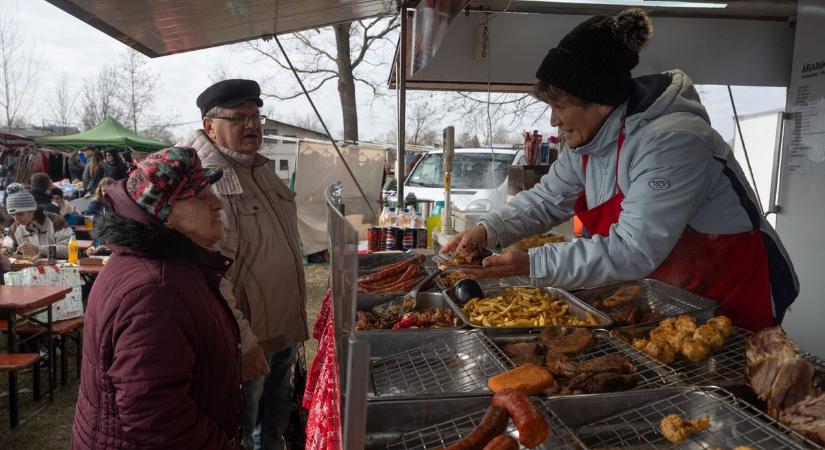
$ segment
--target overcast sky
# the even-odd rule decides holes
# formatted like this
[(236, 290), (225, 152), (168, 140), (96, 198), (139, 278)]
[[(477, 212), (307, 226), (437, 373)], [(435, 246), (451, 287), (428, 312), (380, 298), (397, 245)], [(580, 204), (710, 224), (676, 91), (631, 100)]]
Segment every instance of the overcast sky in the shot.
[[(0, 0), (1, 10), (15, 9), (19, 28), (28, 48), (44, 60), (43, 69), (38, 78), (38, 92), (26, 117), (36, 125), (54, 118), (47, 105), (57, 82), (64, 75), (68, 77), (71, 86), (78, 92), (84, 80), (93, 76), (102, 65), (118, 60), (126, 51), (125, 45), (42, 0)], [(235, 46), (202, 50), (147, 60), (149, 67), (160, 74), (160, 85), (154, 110), (155, 116), (181, 124), (172, 131), (179, 137), (200, 124), (200, 114), (195, 105), (196, 96), (210, 84), (209, 76), (216, 64), (222, 64), (232, 75), (261, 80), (269, 77), (273, 71), (249, 53), (241, 51)], [(739, 115), (782, 109), (785, 102), (785, 88), (733, 87)], [(370, 104), (364, 98), (359, 107), (359, 122), (362, 139), (372, 139), (392, 129), (395, 118), (394, 99)], [(722, 86), (704, 86), (703, 101), (710, 114), (713, 126), (729, 141), (733, 135), (732, 111), (726, 89)], [(312, 95), (334, 134), (339, 134), (341, 129), (341, 115), (334, 83), (328, 83), (327, 88)], [(279, 120), (289, 122), (290, 118), (307, 116), (312, 111), (304, 98), (300, 98), (289, 102), (269, 102), (265, 107), (270, 109)], [(389, 54), (386, 67), (375, 70), (389, 70)], [(440, 126), (451, 125), (448, 120)], [(526, 123), (523, 128), (534, 128)]]

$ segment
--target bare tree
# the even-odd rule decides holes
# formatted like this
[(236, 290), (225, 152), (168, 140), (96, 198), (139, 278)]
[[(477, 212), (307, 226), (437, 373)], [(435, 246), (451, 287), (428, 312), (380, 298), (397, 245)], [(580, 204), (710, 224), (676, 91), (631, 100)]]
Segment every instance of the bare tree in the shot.
[(86, 80), (82, 88), (82, 123), (86, 129), (96, 126), (108, 116), (122, 122), (125, 115), (120, 103), (121, 89), (120, 83), (121, 75), (116, 67), (111, 65), (107, 65), (100, 68), (96, 75)]
[(161, 125), (157, 125), (144, 129), (140, 132), (141, 136), (172, 145), (170, 144), (174, 143), (179, 141), (174, 134), (165, 126)]
[(208, 77), (211, 84), (214, 84), (224, 80), (236, 78), (228, 69), (223, 63), (215, 63), (212, 67)]
[[(317, 91), (329, 81), (337, 80), (339, 97), (342, 113), (345, 140), (357, 141), (359, 136), (356, 94), (356, 83), (368, 88), (374, 97), (385, 95), (385, 70), (376, 70), (375, 67), (383, 67), (380, 56), (384, 56), (381, 51), (393, 47), (399, 22), (396, 16), (341, 24), (335, 26), (296, 33), (282, 40), (298, 73), (301, 77), (310, 93)], [(246, 46), (267, 60), (271, 61), (281, 71), (288, 71), (289, 67), (274, 42), (252, 41)], [(303, 94), (295, 83), (263, 94), (282, 100), (294, 99)], [(284, 85), (279, 81), (284, 78), (278, 74), (279, 85)]]
[(122, 60), (125, 78), (122, 87), (123, 102), (126, 117), (133, 131), (137, 132), (139, 124), (145, 113), (152, 107), (155, 97), (155, 92), (159, 86), (159, 74), (151, 72), (146, 66), (146, 57), (132, 49), (128, 49)]
[(443, 111), (438, 108), (435, 103), (426, 98), (420, 98), (412, 102), (408, 110), (407, 117), (406, 137), (407, 143), (422, 145), (431, 145), (436, 143), (440, 138), (439, 134), (435, 127), (444, 117)]
[(288, 120), (292, 120), (289, 123), (298, 127), (314, 131), (321, 133), (323, 133), (323, 128), (320, 122), (317, 117), (314, 113), (307, 113), (302, 116), (296, 117)]
[(50, 100), (50, 104), (52, 119), (61, 129), (61, 134), (65, 135), (67, 129), (76, 115), (76, 104), (77, 98), (70, 86), (67, 76), (64, 73), (56, 84)]
[(477, 148), (481, 146), (480, 142), (476, 134), (471, 133), (465, 129), (459, 136), (457, 140), (456, 144), (462, 147), (469, 148)]
[(4, 114), (4, 120), (7, 130), (11, 131), (13, 124), (23, 119), (36, 94), (36, 77), (42, 62), (27, 48), (18, 31), (15, 15), (7, 3), (0, 3), (0, 106)]
[(496, 141), (496, 130), (508, 127), (511, 131), (516, 127), (533, 127), (545, 120), (549, 121), (547, 114), (547, 106), (528, 94), (455, 92), (448, 93), (444, 103), (449, 113), (461, 122), (468, 134), (482, 135), (485, 142)]

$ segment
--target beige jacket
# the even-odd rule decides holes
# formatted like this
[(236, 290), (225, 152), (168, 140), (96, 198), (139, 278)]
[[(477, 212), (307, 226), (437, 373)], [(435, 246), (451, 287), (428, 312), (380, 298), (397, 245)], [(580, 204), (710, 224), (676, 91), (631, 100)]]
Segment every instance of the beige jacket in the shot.
[(225, 237), (221, 244), (221, 253), (235, 261), (221, 282), (221, 291), (232, 308), (241, 330), (242, 351), (245, 358), (250, 357), (259, 346), (266, 354), (282, 350), (289, 346), (307, 339), (306, 312), (306, 294), (302, 255), (299, 245), (295, 196), (266, 163), (267, 159), (260, 155), (244, 155), (214, 144), (201, 129), (191, 133), (178, 145), (196, 149), (204, 167), (216, 167), (224, 169), (224, 176), (212, 187), (224, 203)]

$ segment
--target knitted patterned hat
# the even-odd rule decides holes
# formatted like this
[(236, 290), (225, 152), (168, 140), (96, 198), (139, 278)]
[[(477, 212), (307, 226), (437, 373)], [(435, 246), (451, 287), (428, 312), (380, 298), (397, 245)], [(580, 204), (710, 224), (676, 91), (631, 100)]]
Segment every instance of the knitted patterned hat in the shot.
[(126, 182), (126, 190), (131, 199), (139, 206), (162, 222), (166, 220), (175, 202), (192, 198), (209, 185), (219, 180), (223, 173), (221, 169), (204, 169), (195, 150), (190, 148), (171, 147), (149, 155), (138, 164), (136, 169), (131, 172)]
[(9, 214), (14, 214), (18, 212), (28, 212), (37, 210), (37, 204), (33, 195), (26, 189), (24, 185), (17, 183), (12, 183), (6, 187), (6, 198), (7, 210)]
[(535, 74), (542, 84), (559, 88), (572, 95), (588, 101), (609, 105), (619, 105), (629, 97), (631, 89), (631, 70), (639, 63), (639, 53), (648, 41), (653, 31), (652, 23), (646, 13), (640, 9), (627, 9), (616, 17), (594, 16), (578, 25), (561, 40), (556, 48), (550, 50)]

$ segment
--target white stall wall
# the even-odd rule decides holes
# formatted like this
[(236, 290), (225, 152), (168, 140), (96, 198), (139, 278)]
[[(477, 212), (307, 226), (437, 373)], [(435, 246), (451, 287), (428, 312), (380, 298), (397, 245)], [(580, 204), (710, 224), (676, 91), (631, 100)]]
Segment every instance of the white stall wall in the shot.
[[(773, 161), (778, 123), (778, 111), (772, 111), (740, 117), (740, 124), (745, 143), (756, 183), (754, 185), (748, 170), (747, 161), (738, 129), (734, 126), (734, 135), (733, 148), (735, 157), (745, 173), (749, 182), (759, 195), (762, 206), (762, 211), (767, 211), (769, 207), (769, 195), (773, 165)], [(767, 219), (772, 225), (776, 225), (776, 215), (770, 215)]]
[[(679, 68), (686, 72), (699, 84), (722, 84), (757, 86), (786, 86), (790, 77), (787, 70), (791, 60), (794, 32), (790, 24), (781, 22), (724, 19), (653, 17), (655, 31), (651, 42), (640, 54), (641, 63), (633, 73), (639, 75)], [(497, 14), (490, 23), (490, 80), (501, 89), (508, 85), (523, 90), (534, 83), (536, 70), (548, 50), (557, 44), (561, 38), (575, 26), (589, 17), (581, 15), (517, 14)], [(447, 36), (435, 56), (427, 65), (407, 80), (411, 82), (453, 82), (455, 87), (477, 84), (479, 88), (485, 87), (487, 79), (487, 61), (479, 58), (481, 14), (460, 15), (451, 23)]]
[[(343, 201), (346, 208), (346, 214), (361, 218), (364, 223), (375, 223), (375, 219), (371, 214), (340, 158), (331, 144), (300, 141), (296, 166), (295, 187), (299, 234), (301, 238), (304, 256), (328, 249), (326, 191), (329, 186), (338, 181), (343, 181)], [(373, 207), (380, 214), (380, 199), (382, 175), (384, 168), (384, 148), (348, 145), (339, 147), (343, 155), (368, 198), (373, 202)]]
[(783, 323), (790, 336), (798, 342), (803, 349), (825, 358), (825, 275), (825, 196), (825, 45), (825, 11), (820, 0), (800, 0), (790, 88), (788, 92), (788, 111), (794, 113), (794, 119), (787, 122), (784, 143), (779, 198), (781, 211), (777, 218), (777, 229), (793, 261), (800, 283), (801, 293)]

